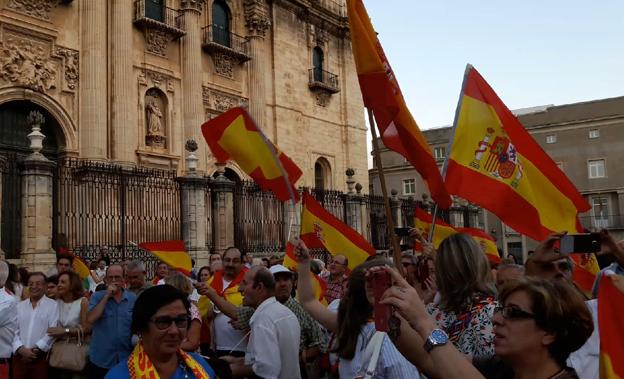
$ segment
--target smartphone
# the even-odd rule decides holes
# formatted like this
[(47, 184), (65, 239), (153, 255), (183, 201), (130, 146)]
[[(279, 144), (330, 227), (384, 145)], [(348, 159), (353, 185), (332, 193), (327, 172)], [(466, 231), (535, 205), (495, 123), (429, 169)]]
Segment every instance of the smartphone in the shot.
[(380, 302), (386, 290), (391, 287), (392, 283), (391, 282), (390, 274), (384, 271), (380, 272), (375, 272), (370, 280), (373, 288), (374, 298), (374, 317), (376, 330), (386, 332), (389, 330), (389, 321), (393, 311), (389, 305), (381, 304)]
[(569, 234), (562, 237), (560, 243), (560, 250), (561, 254), (580, 253), (595, 253), (600, 251), (601, 245), (600, 233), (585, 233), (583, 234)]
[(409, 236), (410, 228), (408, 227), (395, 227), (394, 230), (396, 236), (401, 237), (407, 237)]

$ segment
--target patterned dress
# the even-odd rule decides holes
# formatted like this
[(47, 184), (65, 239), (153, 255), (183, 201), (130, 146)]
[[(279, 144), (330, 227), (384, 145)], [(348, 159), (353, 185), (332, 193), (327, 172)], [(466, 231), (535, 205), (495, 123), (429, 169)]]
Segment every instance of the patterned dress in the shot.
[(427, 307), (427, 311), (435, 320), (438, 326), (448, 334), (449, 339), (460, 352), (478, 359), (490, 358), (494, 356), (494, 338), (492, 320), (494, 310), (498, 303), (494, 297), (489, 295), (477, 295), (472, 301), (470, 306), (467, 306), (463, 311), (456, 314), (455, 312), (447, 312), (440, 309), (438, 304), (430, 303)]

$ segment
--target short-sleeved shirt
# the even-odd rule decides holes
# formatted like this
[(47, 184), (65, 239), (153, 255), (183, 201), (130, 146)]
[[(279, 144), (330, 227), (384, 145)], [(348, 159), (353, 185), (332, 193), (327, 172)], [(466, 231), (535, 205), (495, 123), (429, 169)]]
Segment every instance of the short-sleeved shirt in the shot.
[(603, 277), (606, 271), (610, 271), (618, 275), (624, 275), (624, 267), (617, 262), (613, 262), (612, 264), (604, 268), (600, 272), (596, 277), (592, 290), (592, 294), (593, 298), (597, 298), (598, 296), (599, 287), (601, 278)]
[(437, 304), (432, 303), (426, 306), (427, 311), (434, 319), (437, 325), (448, 334), (449, 339), (460, 352), (478, 359), (491, 358), (494, 354), (494, 337), (492, 319), (494, 311), (498, 303), (493, 296), (480, 295), (473, 299), (471, 306), (459, 313), (451, 312), (447, 312), (439, 308)]
[[(110, 368), (116, 365), (120, 362), (125, 362), (130, 354), (133, 347), (131, 341), (132, 334), (131, 329), (132, 314), (137, 295), (129, 291), (123, 291), (123, 295), (119, 303), (112, 298), (107, 301), (106, 306), (102, 315), (92, 326), (92, 337), (89, 350), (89, 360), (97, 366), (104, 368)], [(98, 291), (92, 295), (89, 304), (89, 312), (95, 307), (105, 295), (107, 291)]]
[[(105, 379), (130, 379), (130, 375), (128, 367), (127, 360), (119, 363), (109, 371), (105, 377)], [(204, 369), (211, 379), (215, 378), (215, 374), (211, 367), (199, 354), (193, 353), (187, 353), (192, 356), (194, 360), (198, 362)], [(196, 377), (192, 371), (187, 368), (186, 371), (181, 367), (179, 365), (171, 379), (181, 379), (185, 378), (192, 379), (196, 379)]]
[[(325, 337), (320, 325), (308, 314), (296, 300), (291, 297), (282, 304), (293, 312), (297, 318), (299, 322), (301, 330), (300, 347), (300, 351), (301, 351), (315, 347), (324, 348), (325, 341)], [(254, 309), (250, 307), (238, 307), (236, 310), (237, 319), (235, 323), (236, 327), (242, 330), (248, 330), (250, 327), (249, 322), (254, 313)]]

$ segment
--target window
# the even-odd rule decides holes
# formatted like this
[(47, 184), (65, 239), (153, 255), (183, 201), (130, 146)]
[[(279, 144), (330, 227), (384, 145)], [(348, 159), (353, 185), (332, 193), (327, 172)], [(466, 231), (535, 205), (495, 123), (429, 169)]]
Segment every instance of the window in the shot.
[(591, 199), (592, 209), (592, 226), (596, 228), (605, 228), (609, 227), (608, 210), (608, 197), (600, 196), (602, 197), (594, 197)]
[(212, 25), (213, 41), (223, 46), (230, 47), (231, 43), (230, 38), (230, 12), (228, 6), (221, 0), (214, 0), (212, 7)]
[(406, 195), (415, 195), (416, 193), (416, 186), (415, 179), (405, 179), (407, 180), (403, 180), (403, 194)]
[(547, 135), (546, 138), (546, 143), (548, 144), (552, 144), (557, 142), (557, 138), (556, 135)]
[(164, 21), (164, 0), (146, 0), (145, 5), (145, 17), (154, 20), (162, 22)]
[(596, 178), (603, 178), (606, 176), (605, 171), (605, 160), (603, 159), (598, 159), (596, 160), (590, 160), (588, 163), (589, 178), (591, 179)]
[(445, 147), (435, 147), (434, 150), (434, 155), (435, 159), (443, 159), (447, 156), (446, 155)]
[(322, 49), (318, 46), (313, 49), (313, 61), (314, 77), (314, 81), (319, 82), (323, 82), (324, 60), (324, 54)]
[(600, 131), (597, 129), (593, 129), (589, 131), (589, 138), (591, 139), (595, 139), (600, 137)]
[(316, 160), (314, 168), (315, 176), (315, 187), (320, 190), (326, 190), (331, 188), (331, 167), (329, 162), (325, 158), (321, 157)]

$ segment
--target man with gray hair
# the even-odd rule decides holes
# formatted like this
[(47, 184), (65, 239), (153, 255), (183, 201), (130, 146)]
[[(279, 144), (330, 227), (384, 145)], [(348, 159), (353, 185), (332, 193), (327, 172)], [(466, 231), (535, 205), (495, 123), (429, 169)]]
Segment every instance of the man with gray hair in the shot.
[(0, 260), (0, 378), (9, 378), (9, 363), (12, 352), (12, 346), (17, 326), (17, 303), (14, 297), (7, 293), (4, 286), (8, 277), (9, 267), (5, 261)]
[(126, 269), (126, 279), (128, 286), (128, 290), (134, 293), (137, 297), (147, 288), (151, 287), (151, 283), (147, 282), (145, 276), (146, 272), (145, 267), (142, 261), (138, 260), (133, 260), (128, 263)]
[(504, 285), (509, 282), (520, 279), (524, 276), (525, 270), (523, 266), (515, 264), (503, 264), (498, 267), (496, 274), (496, 286), (499, 293)]

